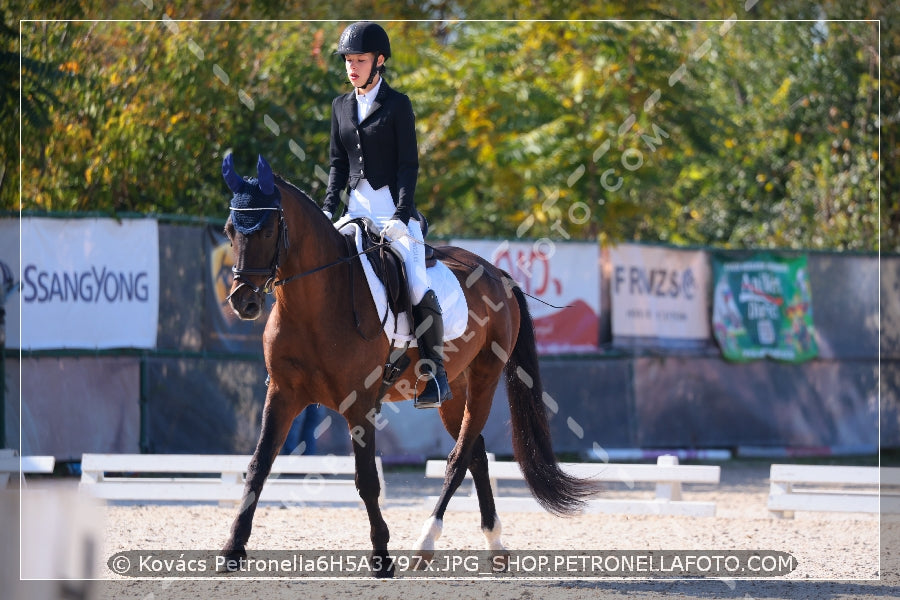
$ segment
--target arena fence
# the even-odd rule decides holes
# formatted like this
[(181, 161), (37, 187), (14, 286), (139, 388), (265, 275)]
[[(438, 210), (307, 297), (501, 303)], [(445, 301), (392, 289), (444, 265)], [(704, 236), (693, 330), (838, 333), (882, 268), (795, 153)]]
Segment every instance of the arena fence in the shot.
[[(799, 365), (767, 360), (733, 364), (724, 360), (715, 344), (690, 349), (628, 348), (615, 345), (611, 332), (609, 283), (602, 283), (598, 350), (589, 354), (542, 356), (541, 367), (555, 450), (570, 455), (585, 455), (603, 448), (736, 448), (741, 446), (819, 448), (900, 446), (900, 308), (887, 292), (900, 284), (900, 257), (816, 252), (808, 254), (819, 357)], [(223, 330), (210, 269), (212, 249), (220, 239), (222, 221), (159, 219), (160, 298), (157, 346), (151, 350), (4, 350), (7, 400), (4, 409), (6, 446), (22, 448), (25, 454), (53, 455), (59, 461), (78, 461), (83, 453), (244, 454), (253, 450), (259, 429), (266, 375), (261, 354), (262, 323), (238, 323)], [(389, 425), (378, 432), (379, 449), (385, 460), (413, 461), (446, 456), (453, 444), (434, 412), (413, 410), (407, 403), (387, 404), (381, 413)], [(488, 449), (500, 456), (512, 454), (504, 390), (501, 384), (484, 435)], [(340, 415), (329, 411), (318, 430), (319, 453), (350, 454), (348, 430)]]
[[(660, 456), (655, 464), (575, 463), (560, 463), (561, 469), (571, 476), (596, 482), (622, 485), (634, 491), (626, 498), (593, 498), (586, 501), (585, 512), (651, 515), (715, 516), (715, 503), (706, 501), (690, 501), (683, 498), (682, 489), (683, 484), (698, 484), (717, 485), (720, 478), (720, 467), (705, 465), (680, 465), (676, 456)], [(516, 462), (490, 460), (489, 471), (497, 509), (502, 512), (539, 512), (544, 510), (533, 497), (520, 495), (516, 496), (501, 492), (497, 480), (524, 481), (524, 476)], [(474, 487), (469, 495), (456, 494), (448, 505), (449, 510), (478, 511), (478, 500)], [(429, 460), (426, 464), (426, 477), (443, 478), (447, 463), (439, 460)], [(654, 498), (637, 497), (641, 490), (634, 490), (637, 484), (653, 484)], [(437, 499), (437, 495), (426, 499), (426, 506), (433, 506)], [(471, 475), (467, 473), (466, 478), (471, 480)]]

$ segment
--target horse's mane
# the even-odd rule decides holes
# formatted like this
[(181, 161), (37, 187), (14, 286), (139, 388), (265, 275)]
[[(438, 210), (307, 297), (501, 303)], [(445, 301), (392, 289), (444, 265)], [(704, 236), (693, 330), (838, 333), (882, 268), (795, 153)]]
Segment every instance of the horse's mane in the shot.
[(286, 179), (280, 174), (274, 173), (274, 180), (277, 186), (281, 188), (288, 195), (295, 197), (301, 204), (306, 203), (308, 204), (307, 208), (311, 209), (322, 220), (323, 224), (327, 222), (330, 226), (332, 224), (325, 216), (317, 202), (307, 193)]
[(314, 204), (318, 205), (307, 193), (289, 181), (280, 174), (274, 173), (274, 181), (281, 187), (286, 188), (302, 198)]

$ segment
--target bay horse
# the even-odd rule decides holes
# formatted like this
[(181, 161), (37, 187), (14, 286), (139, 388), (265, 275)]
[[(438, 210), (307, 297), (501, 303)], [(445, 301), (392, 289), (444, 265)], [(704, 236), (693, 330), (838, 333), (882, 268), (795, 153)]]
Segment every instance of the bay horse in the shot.
[[(224, 231), (232, 244), (234, 281), (227, 301), (241, 320), (260, 317), (267, 292), (275, 295), (263, 336), (264, 359), (270, 378), (262, 418), (261, 434), (248, 467), (242, 503), (221, 554), (229, 561), (245, 558), (253, 517), (267, 477), (295, 417), (310, 403), (318, 403), (341, 413), (349, 425), (355, 459), (355, 484), (368, 514), (373, 555), (378, 564), (388, 565), (389, 530), (379, 507), (380, 484), (376, 468), (375, 435), (380, 392), (371, 375), (382, 373), (390, 347), (381, 319), (368, 293), (364, 270), (343, 237), (309, 196), (275, 173), (260, 155), (256, 178), (242, 179), (234, 170), (231, 153), (223, 161), (223, 176), (234, 195)], [(487, 550), (505, 553), (490, 483), (483, 431), (500, 377), (506, 375), (514, 455), (535, 498), (548, 511), (561, 515), (575, 514), (597, 487), (561, 471), (552, 449), (537, 356), (534, 329), (523, 292), (507, 274), (479, 256), (456, 247), (440, 247), (437, 253), (461, 283), (470, 310), (466, 333), (443, 347), (453, 397), (437, 408), (445, 429), (456, 441), (448, 459), (442, 491), (416, 545), (423, 556), (432, 556), (448, 503), (469, 470), (474, 480)], [(383, 401), (408, 400), (419, 382), (413, 368), (419, 353), (412, 349), (409, 364)], [(392, 567), (387, 566), (374, 575), (392, 577)]]

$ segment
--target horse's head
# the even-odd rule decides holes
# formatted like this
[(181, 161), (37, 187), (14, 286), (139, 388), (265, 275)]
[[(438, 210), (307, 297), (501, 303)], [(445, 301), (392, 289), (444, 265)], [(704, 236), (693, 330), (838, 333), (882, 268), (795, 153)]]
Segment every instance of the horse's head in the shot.
[(225, 232), (231, 243), (233, 255), (233, 283), (227, 300), (240, 319), (257, 319), (261, 314), (266, 293), (271, 293), (280, 261), (282, 250), (287, 247), (287, 233), (282, 212), (280, 191), (274, 184), (274, 176), (268, 163), (260, 156), (257, 165), (257, 178), (243, 179), (234, 169), (232, 154), (228, 154), (223, 160), (222, 169), (223, 176), (233, 195), (230, 205), (230, 215), (226, 223)]

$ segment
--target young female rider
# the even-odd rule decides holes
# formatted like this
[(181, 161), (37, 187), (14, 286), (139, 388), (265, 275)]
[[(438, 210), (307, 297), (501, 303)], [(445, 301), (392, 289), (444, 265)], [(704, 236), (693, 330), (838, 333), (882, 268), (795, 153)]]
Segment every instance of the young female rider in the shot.
[(443, 325), (441, 309), (435, 294), (427, 285), (422, 228), (414, 200), (418, 169), (418, 156), (414, 115), (409, 97), (392, 89), (383, 78), (385, 60), (391, 56), (390, 42), (386, 31), (376, 23), (358, 22), (346, 28), (340, 38), (336, 53), (344, 57), (347, 76), (354, 90), (333, 100), (332, 113), (329, 178), (323, 209), (329, 219), (333, 217), (341, 200), (341, 193), (349, 187), (348, 212), (351, 217), (369, 217), (381, 228), (381, 232), (403, 256), (410, 285), (414, 324), (421, 358), (420, 371), (428, 376), (427, 384), (414, 403), (417, 408), (435, 407), (452, 397), (442, 359)]

